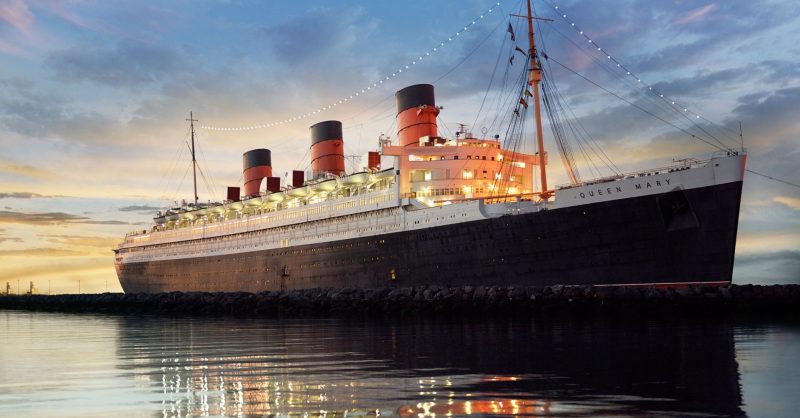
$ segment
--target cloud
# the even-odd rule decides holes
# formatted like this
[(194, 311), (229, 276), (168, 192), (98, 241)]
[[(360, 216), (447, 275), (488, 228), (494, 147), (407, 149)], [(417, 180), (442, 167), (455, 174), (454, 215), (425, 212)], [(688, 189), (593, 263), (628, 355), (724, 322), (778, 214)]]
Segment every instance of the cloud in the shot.
[(10, 237), (0, 236), (0, 243), (9, 242), (18, 243), (22, 243), (23, 241), (21, 238), (17, 237)]
[(800, 284), (800, 251), (779, 251), (766, 253), (743, 255), (737, 255), (735, 260), (734, 271), (734, 282), (739, 284), (746, 283), (775, 284), (781, 283), (785, 284), (789, 283)]
[(674, 24), (678, 25), (682, 25), (703, 20), (707, 15), (718, 8), (718, 7), (714, 2), (705, 6), (694, 9), (684, 13), (679, 16), (674, 20)]
[(658, 82), (653, 85), (654, 89), (661, 92), (668, 92), (671, 97), (678, 97), (690, 95), (698, 96), (705, 92), (717, 90), (720, 87), (729, 86), (737, 82), (747, 80), (751, 80), (752, 76), (743, 68), (732, 68), (715, 71), (707, 71), (666, 82)]
[(10, 131), (18, 133), (22, 136), (40, 138), (54, 132), (51, 128), (53, 121), (57, 121), (66, 117), (66, 107), (67, 101), (58, 95), (51, 92), (40, 94), (34, 90), (31, 83), (4, 82), (0, 84), (0, 124)]
[(85, 255), (85, 253), (80, 251), (70, 250), (59, 248), (33, 248), (29, 249), (0, 250), (0, 256), (19, 256), (42, 257), (65, 256), (76, 256)]
[(33, 213), (26, 213), (11, 211), (0, 211), (0, 223), (24, 224), (31, 225), (77, 224), (115, 225), (136, 225), (140, 224), (113, 220), (94, 220), (90, 218), (61, 212)]
[(65, 197), (60, 195), (43, 195), (35, 193), (29, 192), (0, 192), (0, 199), (7, 198), (32, 199), (30, 198), (48, 198)]
[(87, 221), (76, 222), (84, 224), (105, 225), (143, 225), (148, 224), (145, 222), (128, 222), (112, 220), (107, 220), (103, 221), (99, 220), (85, 220)]
[(29, 177), (36, 179), (47, 179), (52, 177), (51, 173), (44, 169), (25, 164), (5, 163), (0, 163), (0, 172)]
[(124, 86), (133, 87), (160, 82), (175, 76), (187, 68), (187, 64), (182, 55), (175, 51), (159, 45), (132, 40), (122, 40), (112, 47), (75, 47), (65, 50), (52, 53), (45, 59), (45, 63), (55, 74), (57, 78), (68, 81), (86, 81), (116, 87)]
[(114, 248), (121, 241), (121, 237), (101, 236), (71, 235), (45, 235), (48, 242), (64, 246), (70, 249), (80, 247), (89, 248), (89, 251), (83, 251), (84, 254), (108, 255), (111, 248)]
[(770, 132), (783, 131), (787, 133), (792, 132), (796, 133), (798, 125), (797, 110), (800, 106), (800, 87), (790, 87), (773, 91), (768, 96), (748, 95), (740, 98), (740, 104), (732, 110), (732, 119), (741, 120), (748, 129), (760, 132)]
[(6, 236), (6, 229), (4, 229), (0, 228), (0, 243), (7, 242), (9, 242), (20, 243), (24, 241), (22, 239), (18, 237), (14, 237)]
[(364, 14), (358, 9), (345, 13), (335, 9), (318, 9), (309, 11), (303, 15), (269, 27), (260, 28), (257, 32), (258, 35), (269, 40), (271, 46), (281, 61), (290, 65), (307, 64), (320, 69), (331, 62), (338, 61), (344, 55), (350, 55), (352, 47), (360, 36), (364, 36), (364, 27), (358, 24), (358, 18)]
[(21, 0), (7, 0), (0, 3), (0, 20), (5, 22), (21, 32), (28, 33), (30, 29), (35, 21), (35, 17), (28, 7), (25, 1)]
[(9, 211), (0, 211), (0, 223), (10, 223), (36, 225), (46, 225), (64, 223), (72, 223), (86, 221), (90, 219), (88, 218), (60, 212), (38, 213), (25, 213)]
[[(76, 109), (80, 105), (73, 100), (68, 100), (53, 92), (38, 92), (34, 83), (23, 83), (16, 80), (4, 80), (0, 85), (0, 126), (5, 127), (7, 131), (19, 134), (19, 141), (27, 141), (33, 138), (53, 141), (47, 147), (52, 153), (73, 152), (104, 152), (113, 153), (112, 149), (127, 141), (134, 142), (141, 139), (125, 130), (125, 124), (118, 116), (110, 117), (96, 111)], [(40, 179), (53, 177), (48, 164), (42, 164), (48, 153), (35, 153), (41, 167), (11, 162), (0, 163), (0, 171)], [(79, 148), (80, 149), (61, 147), (67, 142), (74, 144), (104, 145), (103, 147)], [(34, 144), (25, 150), (38, 150), (42, 147)]]
[(795, 210), (800, 211), (800, 198), (791, 197), (785, 196), (777, 196), (773, 198), (773, 201)]
[(129, 206), (125, 206), (118, 209), (119, 211), (128, 212), (150, 212), (155, 211), (161, 209), (158, 207), (146, 205), (131, 205)]

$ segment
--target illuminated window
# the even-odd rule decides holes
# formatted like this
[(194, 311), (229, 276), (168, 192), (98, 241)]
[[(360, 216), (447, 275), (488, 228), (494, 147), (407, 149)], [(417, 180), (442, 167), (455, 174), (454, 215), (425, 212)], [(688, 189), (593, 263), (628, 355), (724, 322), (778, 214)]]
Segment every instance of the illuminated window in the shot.
[(465, 179), (472, 179), (473, 177), (473, 171), (471, 170), (463, 170), (462, 174), (462, 178)]

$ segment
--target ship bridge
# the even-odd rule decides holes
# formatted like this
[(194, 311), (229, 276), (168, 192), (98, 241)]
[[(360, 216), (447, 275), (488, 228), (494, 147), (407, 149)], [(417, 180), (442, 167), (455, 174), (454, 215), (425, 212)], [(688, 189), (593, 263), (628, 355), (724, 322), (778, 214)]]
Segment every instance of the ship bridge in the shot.
[(532, 196), (533, 191), (532, 166), (539, 164), (539, 156), (503, 149), (499, 140), (472, 138), (465, 134), (463, 138), (452, 139), (424, 136), (420, 138), (417, 146), (383, 146), (382, 151), (383, 155), (396, 157), (395, 167), (399, 168), (400, 175), (400, 194), (406, 197), (413, 197), (430, 206), (445, 204), (454, 200), (477, 198), (489, 198), (513, 195)]

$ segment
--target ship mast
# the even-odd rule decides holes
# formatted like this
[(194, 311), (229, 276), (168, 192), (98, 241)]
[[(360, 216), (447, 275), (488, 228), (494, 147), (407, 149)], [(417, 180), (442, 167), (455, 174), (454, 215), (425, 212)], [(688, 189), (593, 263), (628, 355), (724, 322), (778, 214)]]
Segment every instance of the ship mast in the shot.
[(529, 47), (528, 56), (530, 60), (531, 66), (529, 77), (529, 85), (533, 87), (535, 118), (537, 138), (537, 146), (539, 154), (539, 162), (541, 185), (541, 197), (544, 199), (550, 198), (550, 194), (547, 187), (545, 156), (543, 141), (543, 134), (540, 107), (540, 100), (539, 85), (542, 75), (542, 71), (536, 58), (537, 56), (534, 39), (533, 14), (532, 16), (531, 0), (527, 0), (527, 11)]
[(199, 197), (198, 198), (197, 187), (196, 167), (197, 165), (195, 155), (195, 133), (194, 129), (193, 122), (199, 120), (194, 120), (192, 113), (190, 110), (190, 118), (186, 121), (190, 121), (191, 133), (191, 147), (192, 161), (193, 175), (194, 197), (194, 203), (195, 207), (197, 206)]

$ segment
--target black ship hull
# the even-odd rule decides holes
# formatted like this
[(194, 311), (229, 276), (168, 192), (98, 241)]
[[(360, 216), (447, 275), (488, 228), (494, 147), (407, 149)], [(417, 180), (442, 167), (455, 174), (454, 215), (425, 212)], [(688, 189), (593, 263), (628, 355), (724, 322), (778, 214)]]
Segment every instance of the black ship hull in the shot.
[(196, 258), (117, 264), (119, 278), (125, 292), (205, 291), (215, 292), (283, 290), (324, 287), (373, 287), (433, 285), (451, 286), (480, 285), (502, 286), (593, 285), (621, 284), (625, 285), (726, 284), (731, 281), (742, 183), (738, 182), (674, 191), (664, 194), (616, 200), (409, 231), (310, 245)]

